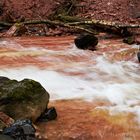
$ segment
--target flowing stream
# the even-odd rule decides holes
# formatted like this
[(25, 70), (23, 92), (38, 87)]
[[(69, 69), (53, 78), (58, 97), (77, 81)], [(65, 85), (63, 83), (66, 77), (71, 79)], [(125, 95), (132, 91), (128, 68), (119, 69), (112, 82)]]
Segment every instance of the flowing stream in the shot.
[[(102, 106), (96, 107), (102, 109), (106, 109), (110, 111), (110, 113), (123, 112), (130, 112), (135, 114), (137, 122), (140, 123), (140, 66), (137, 62), (136, 55), (127, 61), (125, 60), (113, 61), (108, 57), (114, 55), (117, 51), (130, 49), (137, 46), (130, 46), (124, 45), (123, 49), (119, 39), (111, 42), (107, 41), (101, 41), (98, 46), (102, 48), (98, 52), (94, 52), (87, 50), (81, 50), (76, 48), (73, 42), (74, 37), (59, 37), (53, 38), (22, 38), (0, 39), (0, 75), (8, 77), (14, 79), (21, 80), (24, 78), (30, 78), (35, 80), (41, 83), (50, 94), (50, 100), (75, 99), (81, 99), (85, 100), (89, 102), (93, 102), (96, 100), (101, 100), (106, 101), (111, 104), (107, 106)], [(109, 50), (104, 50), (110, 45), (113, 49)]]

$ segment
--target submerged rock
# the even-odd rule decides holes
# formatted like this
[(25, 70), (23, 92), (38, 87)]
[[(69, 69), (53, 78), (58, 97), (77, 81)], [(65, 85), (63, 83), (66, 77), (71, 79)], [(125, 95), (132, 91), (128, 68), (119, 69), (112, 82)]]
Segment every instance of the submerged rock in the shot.
[(85, 49), (84, 50), (88, 49), (93, 51), (96, 50), (96, 46), (98, 43), (98, 38), (92, 35), (88, 34), (81, 34), (81, 35), (77, 37), (74, 41), (76, 46), (81, 49)]
[(123, 42), (128, 44), (131, 45), (135, 43), (135, 37), (134, 36), (130, 36), (128, 37), (123, 39)]
[(139, 62), (140, 64), (140, 51), (139, 53), (138, 51), (137, 56)]
[(40, 117), (38, 119), (39, 122), (45, 122), (49, 121), (54, 120), (57, 118), (57, 113), (55, 108), (53, 107), (50, 108), (45, 110), (44, 113), (42, 113)]
[(11, 80), (5, 77), (0, 77), (0, 111), (3, 112), (11, 117), (16, 120), (19, 119), (30, 119), (34, 122), (42, 113), (47, 107), (49, 100), (49, 95), (47, 91), (41, 86), (41, 84), (33, 80), (29, 79), (25, 79), (21, 81), (13, 80)]

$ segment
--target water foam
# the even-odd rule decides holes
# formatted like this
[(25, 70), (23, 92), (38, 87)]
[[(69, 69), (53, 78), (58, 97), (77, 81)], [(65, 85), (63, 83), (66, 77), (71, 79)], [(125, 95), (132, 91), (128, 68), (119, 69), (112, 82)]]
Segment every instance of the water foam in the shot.
[[(0, 71), (0, 75), (6, 76), (13, 79), (21, 80), (24, 78), (30, 78), (38, 81), (50, 92), (52, 100), (63, 99), (83, 98), (88, 100), (92, 100), (98, 98), (109, 100), (111, 103), (116, 104), (122, 105), (124, 104), (128, 105), (133, 104), (140, 101), (140, 93), (139, 95), (140, 87), (140, 81), (138, 69), (138, 65), (131, 62), (120, 62), (117, 64), (111, 63), (101, 57), (100, 57), (98, 58), (97, 59), (97, 64), (93, 66), (87, 68), (77, 69), (80, 70), (85, 69), (87, 70), (83, 71), (87, 73), (83, 76), (70, 76), (60, 73), (56, 71), (44, 69), (40, 69), (36, 67), (30, 67), (6, 69), (1, 69)], [(135, 72), (137, 68), (137, 73), (135, 73)]]

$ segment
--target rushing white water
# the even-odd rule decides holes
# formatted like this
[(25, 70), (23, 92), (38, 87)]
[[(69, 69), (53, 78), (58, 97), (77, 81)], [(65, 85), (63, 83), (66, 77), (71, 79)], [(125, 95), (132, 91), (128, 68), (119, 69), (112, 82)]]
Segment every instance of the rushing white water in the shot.
[(100, 58), (97, 58), (97, 64), (91, 67), (91, 69), (89, 73), (89, 68), (87, 68), (87, 75), (85, 76), (69, 76), (58, 72), (45, 69), (40, 69), (36, 67), (30, 66), (18, 68), (14, 68), (8, 69), (5, 68), (0, 70), (0, 75), (2, 76), (6, 76), (13, 79), (21, 80), (25, 78), (30, 78), (38, 81), (48, 90), (51, 95), (51, 99), (65, 99), (80, 98), (84, 98), (90, 100), (98, 98), (106, 99), (113, 103), (121, 105), (126, 104), (132, 105), (135, 104), (139, 103), (140, 99), (140, 95), (139, 93), (140, 89), (139, 74), (138, 72), (134, 73), (135, 70), (138, 69), (138, 65), (134, 64), (131, 62), (120, 62), (117, 64), (112, 64), (108, 62), (102, 58), (98, 57)]
[[(139, 64), (129, 61), (111, 62), (107, 60), (105, 56), (98, 56), (95, 60), (95, 56), (89, 51), (78, 50), (73, 46), (71, 49), (59, 51), (55, 51), (51, 50), (49, 51), (43, 48), (39, 50), (46, 53), (38, 57), (38, 59), (51, 62), (56, 64), (51, 67), (40, 68), (36, 66), (30, 66), (15, 68), (16, 67), (10, 68), (2, 67), (0, 70), (0, 75), (8, 77), (14, 79), (21, 80), (25, 78), (30, 78), (35, 80), (41, 83), (44, 88), (50, 93), (51, 100), (70, 99), (84, 99), (89, 101), (98, 100), (106, 100), (112, 103), (114, 105), (110, 107), (103, 107), (111, 110), (111, 111), (115, 110), (122, 111), (126, 111), (136, 113), (139, 117), (140, 120), (140, 71)], [(71, 59), (72, 56), (80, 56), (81, 58), (90, 56), (90, 61), (84, 61), (76, 62)], [(70, 55), (69, 59), (65, 61), (65, 59), (61, 61), (61, 57), (58, 56), (64, 56)], [(37, 49), (33, 49), (33, 47), (27, 49), (34, 51), (39, 51)], [(75, 73), (73, 72), (79, 73), (83, 73), (78, 75), (70, 74), (68, 73)], [(95, 63), (89, 63), (93, 61), (92, 60), (97, 62)]]

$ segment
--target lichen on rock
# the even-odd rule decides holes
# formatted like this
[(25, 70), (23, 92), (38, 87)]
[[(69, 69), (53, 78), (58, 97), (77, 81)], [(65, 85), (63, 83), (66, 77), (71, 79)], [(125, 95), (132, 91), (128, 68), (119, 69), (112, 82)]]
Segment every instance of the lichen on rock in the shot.
[(21, 81), (13, 80), (11, 80), (5, 77), (0, 77), (0, 110), (11, 117), (16, 120), (19, 119), (30, 119), (33, 121), (35, 121), (47, 107), (49, 100), (49, 95), (47, 91), (43, 88), (41, 84), (33, 80), (29, 79), (25, 79)]

